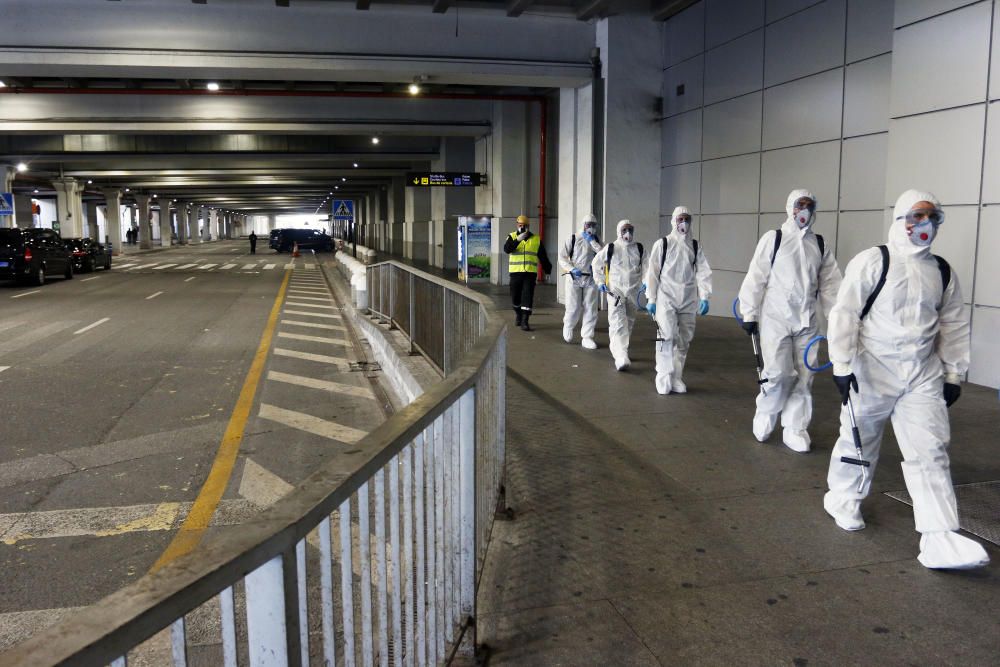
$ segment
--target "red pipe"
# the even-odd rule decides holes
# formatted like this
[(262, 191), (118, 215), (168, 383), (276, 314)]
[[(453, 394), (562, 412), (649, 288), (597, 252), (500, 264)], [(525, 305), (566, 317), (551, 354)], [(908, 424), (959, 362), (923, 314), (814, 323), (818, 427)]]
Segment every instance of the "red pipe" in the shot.
[[(544, 96), (520, 95), (473, 95), (434, 93), (414, 95), (398, 92), (305, 91), (283, 90), (228, 90), (210, 91), (206, 89), (141, 89), (47, 88), (31, 88), (7, 87), (0, 89), (0, 94), (107, 95), (151, 95), (259, 97), (302, 97), (414, 99), (508, 101), (536, 102), (540, 104), (540, 116), (539, 217), (539, 237), (543, 242), (546, 201), (546, 154), (547, 100)], [(539, 266), (539, 279), (543, 278), (542, 266)]]

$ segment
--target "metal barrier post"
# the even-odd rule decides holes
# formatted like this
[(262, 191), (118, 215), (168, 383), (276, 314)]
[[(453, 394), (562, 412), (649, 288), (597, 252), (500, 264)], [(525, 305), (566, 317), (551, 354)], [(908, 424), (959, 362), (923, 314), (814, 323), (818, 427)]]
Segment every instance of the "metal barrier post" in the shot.
[(459, 537), (460, 543), (460, 579), (459, 602), (461, 616), (468, 625), (458, 653), (471, 657), (475, 652), (476, 642), (475, 595), (476, 546), (476, 493), (475, 428), (476, 424), (475, 403), (475, 385), (464, 393), (459, 400), (459, 432), (458, 451), (459, 455), (460, 515)]
[(245, 577), (248, 644), (249, 660), (252, 667), (288, 666), (287, 650), (282, 555), (275, 557)]
[(415, 336), (414, 332), (416, 328), (415, 311), (415, 294), (414, 290), (415, 282), (414, 274), (410, 273), (408, 277), (409, 283), (409, 354), (414, 356), (415, 352), (414, 341)]
[(395, 288), (394, 271), (395, 267), (389, 264), (389, 301), (388, 320), (389, 330), (395, 328), (393, 320), (393, 316), (395, 312)]
[(448, 299), (449, 291), (446, 287), (442, 286), (442, 339), (443, 343), (442, 348), (442, 369), (445, 377), (451, 371), (451, 365), (449, 362), (449, 347), (448, 349), (449, 339), (448, 332), (449, 328), (448, 305)]

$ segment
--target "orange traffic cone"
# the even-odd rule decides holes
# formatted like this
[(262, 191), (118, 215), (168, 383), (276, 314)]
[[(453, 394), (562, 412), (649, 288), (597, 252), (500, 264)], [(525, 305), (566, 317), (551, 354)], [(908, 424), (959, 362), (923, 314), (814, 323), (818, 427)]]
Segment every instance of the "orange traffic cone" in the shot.
[(293, 250), (292, 255), (295, 259), (296, 258), (300, 257), (300, 253), (299, 248), (297, 243), (296, 241), (293, 245)]

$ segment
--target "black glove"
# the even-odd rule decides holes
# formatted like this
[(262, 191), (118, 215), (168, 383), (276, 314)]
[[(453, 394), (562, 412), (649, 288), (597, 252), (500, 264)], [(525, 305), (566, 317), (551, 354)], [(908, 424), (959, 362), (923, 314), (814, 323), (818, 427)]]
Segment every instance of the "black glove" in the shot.
[(961, 386), (959, 385), (948, 383), (944, 383), (943, 393), (944, 399), (948, 408), (955, 403), (959, 398), (961, 394)]
[(749, 321), (744, 321), (741, 326), (746, 331), (748, 335), (753, 335), (758, 333), (758, 326), (757, 322)]
[(833, 379), (837, 386), (842, 399), (842, 405), (847, 405), (849, 394), (852, 386), (855, 392), (858, 392), (858, 384), (855, 375), (852, 373), (845, 376), (833, 375)]

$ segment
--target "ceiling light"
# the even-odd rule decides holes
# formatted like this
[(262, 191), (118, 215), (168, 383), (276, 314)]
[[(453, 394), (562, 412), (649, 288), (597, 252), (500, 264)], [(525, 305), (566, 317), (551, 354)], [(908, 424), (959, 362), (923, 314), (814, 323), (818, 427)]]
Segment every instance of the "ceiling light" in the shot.
[(219, 91), (220, 87), (220, 85), (216, 82), (210, 82), (206, 85), (207, 90), (214, 92)]
[(125, 192), (129, 192), (130, 190), (130, 188), (126, 187), (125, 190)]
[(359, 164), (357, 163), (353, 163), (353, 167), (356, 168), (360, 167), (359, 166)]
[(335, 186), (335, 190), (339, 190), (339, 186)]
[(372, 137), (371, 140), (372, 144), (378, 145), (380, 143), (380, 139), (377, 137)]
[(21, 162), (16, 165), (16, 170), (19, 172), (23, 172), (27, 171), (28, 167), (26, 163), (22, 162)]
[(418, 95), (421, 91), (420, 87), (415, 83), (409, 84), (408, 90), (411, 95)]
[(88, 180), (87, 183), (88, 184), (92, 184), (93, 182), (92, 180)]
[(34, 194), (38, 194), (39, 192), (39, 190), (38, 189), (34, 189), (33, 192)]
[(341, 181), (344, 182), (348, 181), (347, 180), (346, 177), (342, 177)]
[(158, 196), (157, 194), (153, 194), (152, 196), (153, 198), (157, 198)]
[(0, 80), (0, 88), (4, 88), (6, 87), (6, 83), (4, 81)]

